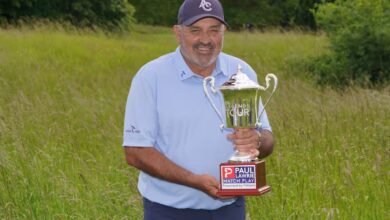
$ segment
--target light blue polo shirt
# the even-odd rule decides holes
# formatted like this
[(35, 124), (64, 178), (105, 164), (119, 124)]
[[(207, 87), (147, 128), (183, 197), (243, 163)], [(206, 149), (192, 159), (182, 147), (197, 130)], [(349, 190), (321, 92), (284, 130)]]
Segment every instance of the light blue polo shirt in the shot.
[[(219, 164), (227, 161), (234, 152), (232, 141), (227, 140), (227, 135), (233, 131), (230, 129), (220, 130), (221, 121), (204, 94), (202, 82), (204, 78), (192, 72), (185, 62), (180, 52), (178, 47), (175, 52), (162, 56), (148, 63), (141, 68), (133, 79), (126, 106), (123, 147), (154, 147), (176, 164), (196, 174), (209, 174), (219, 180)], [(141, 171), (139, 177), (138, 188), (142, 196), (152, 201), (165, 205), (177, 208), (207, 209), (212, 210), (232, 203), (235, 199), (223, 200), (215, 199), (203, 192), (193, 188), (161, 180)], [(217, 65), (212, 74), (215, 78), (216, 88), (228, 80), (229, 76), (237, 72), (238, 63), (243, 67), (243, 71), (253, 80), (257, 81), (255, 72), (248, 64), (239, 59), (221, 52), (217, 59)], [(223, 98), (221, 94), (210, 94), (217, 107), (223, 112)], [(261, 117), (262, 129), (271, 130), (266, 113)]]

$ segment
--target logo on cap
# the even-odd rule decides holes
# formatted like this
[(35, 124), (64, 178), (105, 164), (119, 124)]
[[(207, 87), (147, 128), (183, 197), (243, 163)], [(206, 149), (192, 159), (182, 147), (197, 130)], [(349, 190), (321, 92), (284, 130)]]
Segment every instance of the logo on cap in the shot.
[(202, 0), (200, 6), (199, 4), (199, 8), (201, 8), (205, 11), (212, 11), (211, 4), (212, 3), (205, 1), (207, 0)]

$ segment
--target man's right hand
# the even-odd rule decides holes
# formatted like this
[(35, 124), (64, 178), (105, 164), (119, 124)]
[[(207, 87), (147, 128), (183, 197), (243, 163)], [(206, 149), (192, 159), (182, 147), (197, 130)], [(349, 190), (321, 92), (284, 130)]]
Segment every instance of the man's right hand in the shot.
[(219, 189), (219, 184), (218, 180), (214, 177), (210, 175), (206, 174), (198, 175), (195, 174), (190, 176), (191, 180), (190, 181), (194, 183), (193, 187), (198, 189), (202, 191), (215, 198), (224, 199), (230, 199), (234, 197), (228, 196), (218, 196), (217, 193)]
[(207, 174), (197, 175), (195, 174), (190, 176), (191, 179), (190, 182), (193, 182), (193, 187), (198, 189), (208, 194), (213, 197), (217, 197), (217, 192), (219, 188), (219, 183), (214, 177)]

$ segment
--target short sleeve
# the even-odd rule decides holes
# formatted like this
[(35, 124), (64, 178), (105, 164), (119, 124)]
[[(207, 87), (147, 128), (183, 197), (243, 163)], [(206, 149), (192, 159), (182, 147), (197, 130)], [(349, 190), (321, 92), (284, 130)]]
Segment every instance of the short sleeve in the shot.
[(153, 77), (145, 77), (145, 73), (151, 75), (142, 68), (133, 79), (127, 101), (125, 115), (123, 141), (123, 147), (151, 147), (155, 145), (155, 143), (157, 132), (157, 128), (156, 97), (156, 91), (155, 84), (151, 78)]

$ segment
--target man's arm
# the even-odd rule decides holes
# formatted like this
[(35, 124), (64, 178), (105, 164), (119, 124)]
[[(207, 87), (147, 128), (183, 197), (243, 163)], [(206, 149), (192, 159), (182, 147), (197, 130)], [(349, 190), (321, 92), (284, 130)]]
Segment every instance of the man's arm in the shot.
[(187, 186), (198, 189), (210, 195), (210, 196), (217, 197), (216, 194), (219, 186), (219, 182), (212, 176), (206, 174), (202, 175), (198, 175), (191, 172), (175, 164), (162, 154), (153, 147), (125, 147), (126, 160), (128, 164), (137, 168), (140, 170), (153, 176), (167, 181)]
[(275, 141), (272, 132), (271, 132), (267, 130), (261, 130), (260, 132), (259, 139), (260, 143), (259, 145), (259, 149), (260, 153), (258, 157), (260, 159), (264, 158), (272, 154), (274, 147)]

